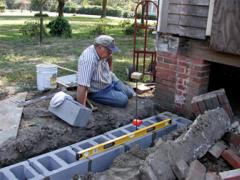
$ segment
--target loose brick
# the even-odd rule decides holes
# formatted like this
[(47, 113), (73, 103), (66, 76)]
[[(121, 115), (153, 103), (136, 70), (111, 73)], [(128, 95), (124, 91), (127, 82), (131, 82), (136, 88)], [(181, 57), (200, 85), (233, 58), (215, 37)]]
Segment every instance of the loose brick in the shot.
[(201, 113), (197, 103), (195, 102), (193, 103), (192, 104), (192, 111), (195, 115), (196, 116), (197, 116)]
[(198, 104), (199, 109), (202, 114), (207, 110), (205, 105), (203, 101), (200, 101), (196, 104)]
[(235, 154), (232, 150), (224, 150), (222, 154), (221, 155), (232, 167), (236, 168), (240, 168), (240, 157)]

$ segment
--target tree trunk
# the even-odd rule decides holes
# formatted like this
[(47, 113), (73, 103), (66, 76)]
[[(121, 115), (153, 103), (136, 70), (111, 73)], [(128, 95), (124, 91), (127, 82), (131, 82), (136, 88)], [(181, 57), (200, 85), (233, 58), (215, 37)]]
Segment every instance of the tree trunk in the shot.
[(40, 46), (42, 45), (43, 33), (43, 18), (42, 14), (43, 8), (43, 4), (41, 1), (40, 6), (40, 34), (39, 38)]
[(103, 0), (102, 3), (102, 13), (101, 18), (105, 18), (106, 16), (107, 7), (106, 9), (107, 6), (107, 0)]
[(65, 0), (58, 0), (58, 15), (59, 17), (63, 17), (64, 8), (65, 2)]

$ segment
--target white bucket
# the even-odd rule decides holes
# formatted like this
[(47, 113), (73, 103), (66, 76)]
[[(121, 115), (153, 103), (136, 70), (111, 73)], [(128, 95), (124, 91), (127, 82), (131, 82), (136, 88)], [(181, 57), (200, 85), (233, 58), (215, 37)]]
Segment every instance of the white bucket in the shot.
[(57, 69), (57, 67), (56, 65), (48, 64), (38, 64), (37, 66), (36, 64), (37, 80), (37, 88), (40, 92), (41, 91), (49, 89), (56, 88)]

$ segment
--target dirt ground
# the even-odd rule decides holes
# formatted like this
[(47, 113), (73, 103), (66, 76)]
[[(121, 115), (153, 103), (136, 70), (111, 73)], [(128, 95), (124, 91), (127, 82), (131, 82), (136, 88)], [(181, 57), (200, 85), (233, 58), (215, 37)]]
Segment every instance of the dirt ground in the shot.
[[(0, 167), (2, 167), (16, 163), (46, 152), (60, 148), (104, 133), (108, 131), (130, 123), (135, 116), (135, 98), (131, 98), (126, 108), (114, 108), (107, 106), (96, 104), (98, 108), (97, 112), (92, 113), (86, 128), (81, 128), (73, 127), (69, 125), (49, 112), (48, 110), (49, 100), (44, 100), (40, 102), (24, 107), (23, 114), (17, 138), (13, 138), (6, 141), (0, 146)], [(138, 98), (138, 114), (139, 118), (145, 118), (158, 113), (158, 112), (152, 99), (152, 94), (150, 94), (140, 98)], [(41, 93), (37, 92), (28, 93), (27, 99), (32, 99), (41, 96), (53, 93), (54, 92)], [(73, 90), (70, 94), (76, 93)]]
[[(77, 142), (102, 134), (108, 131), (130, 123), (135, 116), (135, 98), (131, 98), (126, 108), (114, 108), (94, 103), (98, 106), (98, 111), (93, 113), (86, 128), (81, 128), (73, 127), (69, 125), (49, 112), (48, 110), (49, 100), (44, 100), (40, 102), (24, 107), (23, 114), (17, 138), (16, 139), (12, 138), (0, 145), (0, 166), (1, 168), (30, 158)], [(118, 157), (111, 168), (112, 170), (121, 168), (123, 170), (122, 174), (129, 179), (138, 179), (137, 174), (134, 174), (143, 163), (148, 155), (155, 151), (158, 146), (157, 144), (156, 147), (150, 148), (146, 150), (139, 150), (137, 147), (126, 153)], [(153, 97), (153, 90), (138, 97), (138, 116), (143, 119), (145, 118), (162, 112), (154, 102)], [(210, 171), (219, 172), (232, 169), (223, 159), (214, 159), (208, 153), (200, 159), (209, 172)], [(187, 130), (187, 127), (173, 132), (156, 143), (159, 144), (163, 141), (174, 140)], [(27, 100), (53, 93), (53, 91), (43, 93), (35, 92), (28, 93)], [(81, 179), (97, 179), (104, 174), (89, 174)], [(76, 92), (71, 90), (70, 94), (74, 94)], [(131, 162), (126, 165), (126, 161)], [(133, 172), (132, 169), (136, 169)]]

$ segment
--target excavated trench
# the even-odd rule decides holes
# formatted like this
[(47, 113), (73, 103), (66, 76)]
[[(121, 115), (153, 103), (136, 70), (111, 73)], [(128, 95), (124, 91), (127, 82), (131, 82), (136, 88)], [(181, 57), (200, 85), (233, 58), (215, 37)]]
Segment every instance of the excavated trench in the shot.
[[(111, 168), (105, 172), (94, 174), (89, 173), (85, 176), (81, 176), (81, 179), (110, 179), (114, 177), (122, 179), (154, 179), (154, 177), (160, 177), (164, 179), (175, 179), (173, 172), (171, 167), (178, 161), (180, 157), (189, 162), (195, 159), (200, 159), (201, 162), (208, 165), (210, 170), (224, 170), (229, 169), (224, 162), (210, 162), (208, 156), (204, 156), (209, 148), (217, 140), (221, 138), (228, 129), (230, 122), (224, 110), (215, 110), (197, 119), (196, 123), (188, 129), (184, 128), (174, 131), (155, 144), (155, 146), (146, 150), (140, 150), (136, 147), (115, 159)], [(48, 111), (49, 99), (24, 107), (23, 114), (17, 139), (10, 139), (4, 142), (0, 147), (0, 166), (4, 167), (59, 148), (93, 137), (119, 127), (130, 123), (135, 116), (135, 100), (133, 97), (126, 108), (114, 108), (97, 104), (98, 108), (97, 112), (92, 113), (88, 124), (86, 128), (80, 128), (72, 127), (52, 114)], [(161, 111), (155, 104), (152, 97), (138, 98), (139, 117), (144, 118), (158, 114)], [(29, 94), (27, 98), (31, 99), (37, 94)], [(219, 164), (223, 167), (219, 169)], [(160, 173), (158, 167), (162, 169)], [(77, 180), (80, 175), (76, 175)], [(161, 174), (163, 171), (168, 173)]]
[[(87, 128), (82, 128), (72, 127), (52, 114), (48, 110), (49, 100), (44, 100), (40, 102), (24, 107), (23, 114), (17, 138), (13, 138), (6, 141), (0, 146), (0, 167), (4, 167), (22, 161), (40, 154), (66, 146), (98, 135), (127, 124), (131, 123), (131, 121), (135, 116), (135, 100), (133, 97), (126, 108), (114, 108), (98, 104), (97, 103), (98, 111), (91, 114)], [(158, 111), (156, 109), (152, 98), (138, 98), (138, 112), (139, 117), (144, 118), (157, 114)], [(31, 99), (37, 96), (47, 95), (45, 94), (33, 93), (29, 93), (27, 99)]]

